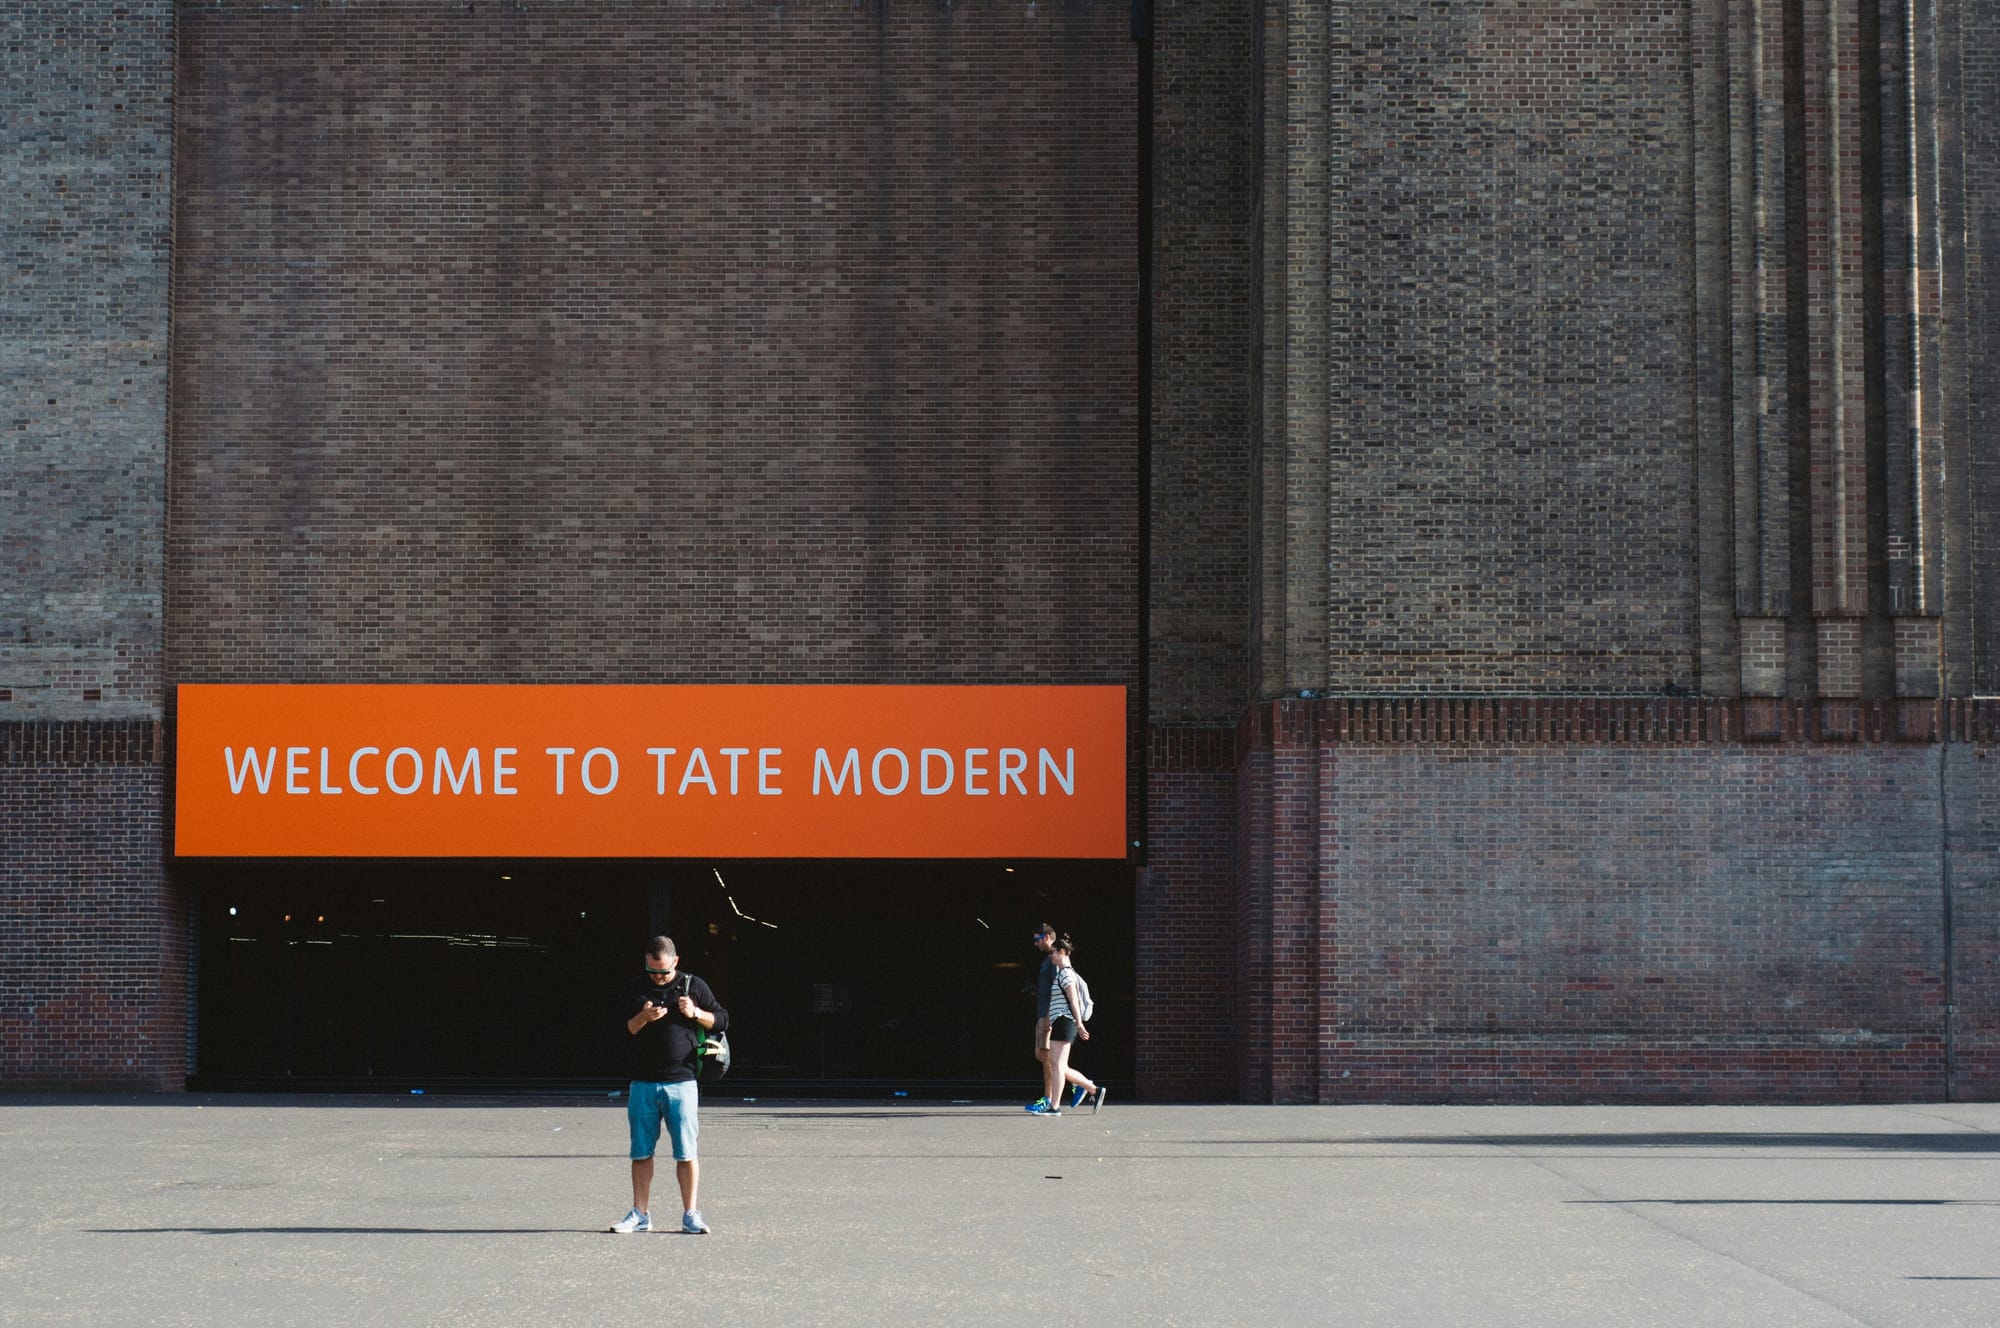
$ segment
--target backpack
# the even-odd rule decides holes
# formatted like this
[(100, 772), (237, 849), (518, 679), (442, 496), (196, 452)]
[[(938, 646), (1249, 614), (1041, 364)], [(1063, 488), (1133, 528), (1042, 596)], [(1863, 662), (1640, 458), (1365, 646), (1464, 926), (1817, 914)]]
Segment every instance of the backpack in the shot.
[(727, 1033), (711, 1033), (696, 1026), (696, 1037), (697, 1081), (704, 1083), (712, 1083), (727, 1074), (731, 1064), (732, 1054)]
[[(695, 1068), (697, 1081), (701, 1083), (713, 1083), (728, 1073), (733, 1053), (726, 1033), (710, 1032), (696, 1022), (693, 1026), (695, 1042)], [(690, 976), (683, 972), (679, 989), (679, 995), (687, 995), (691, 989)]]
[(1073, 1014), (1082, 1022), (1086, 1023), (1094, 1017), (1094, 1004), (1087, 982), (1079, 971), (1072, 965), (1068, 970), (1073, 978), (1070, 995), (1065, 998), (1073, 1005)]

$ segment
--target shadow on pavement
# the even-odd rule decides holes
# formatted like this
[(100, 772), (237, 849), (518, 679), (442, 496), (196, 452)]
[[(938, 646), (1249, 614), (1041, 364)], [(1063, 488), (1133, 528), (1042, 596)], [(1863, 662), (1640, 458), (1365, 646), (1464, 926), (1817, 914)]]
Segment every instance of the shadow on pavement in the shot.
[(300, 1226), (268, 1226), (264, 1227), (172, 1227), (87, 1229), (88, 1234), (186, 1234), (220, 1236), (243, 1235), (542, 1235), (558, 1234), (569, 1235), (604, 1234), (602, 1228), (452, 1228)]
[(1804, 1148), (2000, 1154), (2000, 1134), (1968, 1131), (1950, 1133), (1862, 1132), (1722, 1132), (1528, 1134), (1512, 1135), (1450, 1135), (1191, 1139), (1174, 1141), (1191, 1146), (1297, 1146), (1352, 1147), (1388, 1145), (1407, 1146), (1522, 1148)]
[(1621, 1206), (1644, 1205), (1693, 1206), (1904, 1206), (1927, 1207), (1958, 1206), (2000, 1206), (2000, 1200), (1846, 1198), (1842, 1199), (1761, 1199), (1687, 1198), (1665, 1199), (1637, 1198), (1624, 1199), (1568, 1200), (1566, 1204), (1584, 1206)]

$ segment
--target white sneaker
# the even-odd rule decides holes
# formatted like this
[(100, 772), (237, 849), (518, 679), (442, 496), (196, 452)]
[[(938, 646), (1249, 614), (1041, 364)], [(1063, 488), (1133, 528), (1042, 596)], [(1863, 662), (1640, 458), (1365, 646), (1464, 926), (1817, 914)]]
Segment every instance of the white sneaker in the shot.
[(615, 1223), (608, 1229), (610, 1233), (627, 1234), (638, 1232), (649, 1232), (653, 1229), (649, 1214), (634, 1208), (629, 1211), (625, 1218)]
[(682, 1227), (683, 1234), (710, 1234), (710, 1229), (699, 1211), (691, 1209), (684, 1212)]

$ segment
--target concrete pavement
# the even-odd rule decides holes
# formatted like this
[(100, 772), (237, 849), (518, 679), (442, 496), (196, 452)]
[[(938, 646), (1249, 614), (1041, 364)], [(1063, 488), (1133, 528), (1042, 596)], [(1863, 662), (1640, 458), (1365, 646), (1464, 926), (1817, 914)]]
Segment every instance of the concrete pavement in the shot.
[[(2000, 1322), (2000, 1103), (1877, 1107), (1282, 1107), (1129, 1105), (1042, 1121), (1009, 1104), (758, 1102), (711, 1092), (703, 1107), (703, 1200), (711, 1237), (603, 1235), (629, 1203), (622, 1101), (536, 1098), (0, 1097), (0, 1323), (77, 1324), (889, 1324), (1801, 1325), (1989, 1325)], [(662, 1165), (654, 1211), (673, 1222), (671, 1171)]]

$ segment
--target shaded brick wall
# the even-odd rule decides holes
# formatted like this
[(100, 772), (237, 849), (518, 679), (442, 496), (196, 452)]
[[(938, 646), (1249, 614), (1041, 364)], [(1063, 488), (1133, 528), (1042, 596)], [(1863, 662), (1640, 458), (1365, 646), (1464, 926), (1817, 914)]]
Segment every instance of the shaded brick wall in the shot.
[(1204, 3), (1170, 1), (1153, 5), (1152, 189), (1153, 263), (1150, 484), (1151, 522), (1147, 843), (1138, 893), (1139, 1091), (1154, 1099), (1233, 1099), (1245, 1014), (1238, 974), (1234, 847), (1237, 812), (1233, 727), (1249, 689), (1251, 443), (1254, 263), (1257, 67), (1254, 4), (1244, 0)]
[(179, 1089), (185, 1069), (187, 1021), (185, 901), (164, 883), (159, 728), (154, 721), (119, 723), (0, 723), (0, 860), (5, 866), (5, 890), (0, 895), (0, 949), (8, 957), (0, 973), (0, 1083), (10, 1088), (44, 1086)]
[(1136, 682), (1135, 65), (1125, 5), (961, 6), (539, 4), (387, 3), (205, 6), (182, 13), (170, 652), (176, 681)]
[(1164, 724), (1235, 724), (1248, 691), (1250, 464), (1253, 245), (1256, 216), (1254, 129), (1255, 57), (1252, 47), (1255, 7), (1246, 0), (1174, 0), (1154, 6), (1153, 192), (1154, 262), (1151, 471), (1152, 537), (1150, 652), (1152, 721)]
[(1273, 879), (1278, 869), (1272, 854), (1271, 800), (1275, 786), (1271, 742), (1239, 740), (1239, 759), (1236, 772), (1236, 831), (1232, 846), (1235, 871), (1232, 915), (1237, 999), (1234, 1007), (1241, 1022), (1233, 1064), (1238, 1098), (1254, 1102), (1272, 1100), (1271, 1067), (1275, 1019), (1271, 1002), (1272, 899)]
[(1237, 816), (1234, 729), (1153, 728), (1149, 758), (1150, 814), (1154, 828), (1146, 867), (1137, 881), (1136, 974), (1141, 1006), (1136, 1062), (1140, 1095), (1151, 1100), (1225, 1100), (1237, 1097), (1236, 1054), (1244, 1023), (1244, 995), (1237, 981), (1234, 832)]

